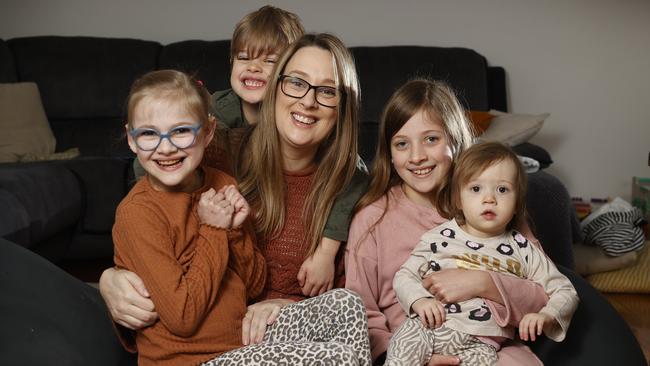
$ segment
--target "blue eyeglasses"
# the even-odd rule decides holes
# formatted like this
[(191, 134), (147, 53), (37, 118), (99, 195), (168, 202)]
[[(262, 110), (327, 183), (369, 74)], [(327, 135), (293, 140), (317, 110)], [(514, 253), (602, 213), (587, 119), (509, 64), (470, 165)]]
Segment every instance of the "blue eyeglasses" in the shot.
[(149, 128), (141, 128), (133, 129), (128, 133), (133, 139), (138, 149), (145, 151), (151, 151), (156, 150), (161, 143), (163, 139), (167, 138), (172, 145), (179, 149), (185, 149), (191, 147), (195, 143), (197, 134), (202, 126), (201, 124), (196, 124), (194, 125), (186, 125), (178, 126), (170, 130), (166, 133), (162, 133), (155, 129)]

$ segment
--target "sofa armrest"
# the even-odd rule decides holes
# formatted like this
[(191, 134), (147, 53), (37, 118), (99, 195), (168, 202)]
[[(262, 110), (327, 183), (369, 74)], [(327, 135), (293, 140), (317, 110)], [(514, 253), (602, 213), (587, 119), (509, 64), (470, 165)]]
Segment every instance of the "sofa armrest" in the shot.
[(79, 185), (73, 174), (61, 164), (56, 162), (15, 163), (0, 164), (0, 236), (10, 239), (23, 246), (31, 248), (40, 242), (48, 239), (65, 229), (73, 227), (79, 219), (81, 212), (81, 195)]
[(82, 205), (82, 216), (80, 223), (79, 230), (84, 233), (97, 234), (110, 234), (114, 222), (115, 210), (128, 191), (131, 165), (131, 159), (118, 157), (83, 157), (66, 161), (66, 166), (76, 175), (81, 187), (83, 200)]

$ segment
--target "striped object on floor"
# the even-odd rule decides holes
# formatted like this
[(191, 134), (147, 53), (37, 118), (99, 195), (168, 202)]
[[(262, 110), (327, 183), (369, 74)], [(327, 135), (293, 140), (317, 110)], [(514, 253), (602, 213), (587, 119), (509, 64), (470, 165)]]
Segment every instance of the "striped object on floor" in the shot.
[(604, 213), (598, 216), (590, 222), (582, 229), (585, 236), (584, 243), (586, 244), (600, 246), (609, 256), (619, 256), (631, 251), (638, 250), (643, 247), (645, 239), (641, 226), (645, 221), (642, 213), (637, 207), (627, 211), (612, 211)]

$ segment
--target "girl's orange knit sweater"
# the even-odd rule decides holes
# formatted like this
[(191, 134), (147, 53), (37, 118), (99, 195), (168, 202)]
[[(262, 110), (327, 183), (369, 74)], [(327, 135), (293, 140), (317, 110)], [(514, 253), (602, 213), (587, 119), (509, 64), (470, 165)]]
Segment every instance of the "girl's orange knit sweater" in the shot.
[(146, 177), (140, 180), (118, 207), (113, 232), (116, 265), (134, 272), (142, 278), (160, 317), (159, 321), (137, 333), (136, 340), (139, 356), (138, 365), (195, 365), (209, 360), (224, 352), (241, 347), (241, 331), (242, 319), (246, 312), (247, 301), (259, 295), (263, 288), (266, 276), (265, 261), (253, 242), (254, 235), (250, 229), (228, 231), (200, 224), (196, 209), (201, 194), (211, 188), (217, 189), (228, 184), (236, 184), (233, 178), (215, 169), (204, 168), (204, 185), (192, 194), (154, 191)]

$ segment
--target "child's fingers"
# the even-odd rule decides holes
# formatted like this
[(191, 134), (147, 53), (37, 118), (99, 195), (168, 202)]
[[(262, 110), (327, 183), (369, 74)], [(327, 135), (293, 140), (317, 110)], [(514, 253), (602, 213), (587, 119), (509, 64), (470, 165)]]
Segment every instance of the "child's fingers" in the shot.
[(542, 320), (541, 318), (537, 323), (537, 335), (541, 335), (543, 330), (544, 322), (543, 318)]
[(534, 341), (535, 339), (535, 331), (536, 323), (534, 318), (530, 317), (529, 317), (525, 327), (526, 341)]
[(430, 307), (427, 307), (425, 310), (425, 314), (427, 322), (427, 327), (432, 328), (436, 327), (435, 326), (435, 317), (433, 311), (434, 310)]
[(303, 264), (300, 269), (297, 276), (297, 279), (301, 288), (304, 286), (306, 277), (306, 269)]
[(525, 317), (521, 320), (519, 327), (519, 335), (522, 340), (526, 341), (528, 340), (527, 329), (528, 319), (529, 318)]
[(314, 295), (311, 295), (313, 290), (314, 290), (314, 286), (312, 282), (306, 276), (304, 282), (304, 284), (302, 288), (302, 291), (305, 296), (309, 296), (310, 297)]
[(215, 202), (226, 201), (225, 196), (223, 192), (218, 192), (213, 196), (212, 201)]
[(437, 315), (436, 320), (437, 320), (436, 324), (436, 328), (441, 327), (444, 322), (446, 317), (446, 313), (443, 304), (437, 301), (436, 305)]
[(324, 292), (323, 290), (323, 286), (315, 285), (313, 285), (309, 295), (310, 297), (314, 297)]
[(528, 329), (528, 335), (531, 341), (535, 341), (536, 339), (536, 328), (537, 322), (534, 318), (533, 322), (532, 320)]
[(426, 315), (424, 309), (418, 309), (416, 312), (421, 322), (426, 329), (427, 326)]
[(200, 202), (209, 202), (213, 197), (216, 193), (213, 188), (211, 188), (207, 191), (202, 193), (200, 197)]
[(235, 198), (237, 193), (238, 193), (237, 189), (232, 185), (229, 185), (224, 192), (226, 199), (232, 202)]
[(234, 205), (237, 209), (238, 211), (242, 211), (247, 212), (250, 210), (250, 205), (249, 207), (248, 203), (243, 196), (239, 195), (236, 199)]
[(223, 186), (216, 192), (219, 193), (224, 193), (226, 190), (230, 185), (225, 185), (227, 186)]

